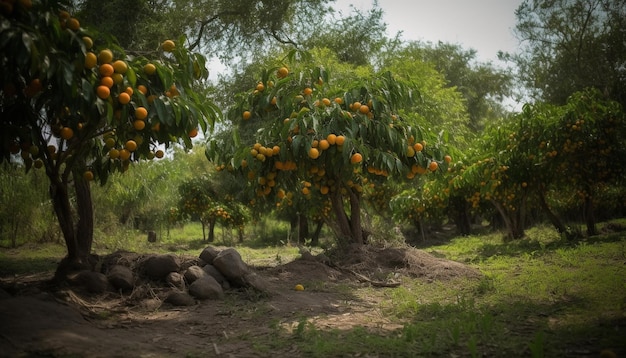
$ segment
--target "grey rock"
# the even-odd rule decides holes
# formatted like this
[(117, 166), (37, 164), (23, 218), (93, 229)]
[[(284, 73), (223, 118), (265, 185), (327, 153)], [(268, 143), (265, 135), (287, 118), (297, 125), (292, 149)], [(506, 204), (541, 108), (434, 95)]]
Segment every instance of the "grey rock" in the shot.
[(224, 292), (220, 284), (212, 277), (207, 275), (206, 277), (197, 280), (192, 283), (189, 287), (189, 294), (199, 299), (219, 299), (223, 298)]
[(133, 273), (130, 268), (122, 265), (116, 265), (111, 268), (107, 274), (107, 279), (115, 289), (126, 291), (127, 290), (133, 290), (135, 282), (135, 278)]

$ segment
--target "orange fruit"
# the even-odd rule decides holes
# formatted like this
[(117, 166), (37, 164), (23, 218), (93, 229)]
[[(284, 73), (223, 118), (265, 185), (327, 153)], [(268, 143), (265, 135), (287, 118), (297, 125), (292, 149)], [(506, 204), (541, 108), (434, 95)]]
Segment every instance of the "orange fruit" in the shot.
[(329, 190), (329, 187), (327, 186), (321, 186), (320, 189), (320, 193), (324, 195), (328, 194)]
[(334, 145), (336, 142), (337, 135), (336, 137), (336, 135), (331, 133), (331, 134), (328, 135), (326, 139), (330, 145)]
[(85, 35), (82, 39), (85, 45), (85, 48), (88, 50), (92, 48), (93, 46), (93, 41), (90, 37), (86, 36)]
[(135, 111), (135, 115), (136, 119), (143, 120), (148, 117), (148, 112), (146, 108), (144, 107), (138, 107)]
[(252, 116), (251, 112), (249, 111), (244, 111), (242, 116), (244, 120), (249, 120)]
[(175, 49), (175, 45), (174, 41), (170, 40), (165, 40), (162, 44), (161, 46), (164, 52), (171, 52)]
[(119, 150), (118, 158), (123, 161), (128, 160), (130, 157), (131, 153), (129, 150), (125, 149), (120, 149), (122, 150)]
[(356, 164), (361, 163), (363, 158), (361, 154), (359, 153), (354, 153), (351, 157), (350, 161), (351, 161), (352, 164)]
[(415, 143), (413, 147), (416, 152), (421, 152), (423, 149), (423, 145), (420, 143)]
[(106, 76), (104, 77), (102, 77), (100, 81), (100, 84), (105, 86), (109, 88), (110, 88), (114, 85), (114, 81), (112, 77)]
[(80, 22), (75, 18), (71, 18), (66, 21), (66, 27), (74, 31), (78, 31), (80, 28)]
[(103, 64), (102, 63), (99, 67), (99, 72), (101, 76), (112, 76), (114, 72), (114, 69), (112, 65), (107, 63)]
[(109, 64), (112, 62), (113, 58), (113, 54), (111, 50), (107, 49), (104, 49), (100, 51), (98, 55), (98, 62), (101, 64)]
[(341, 97), (337, 97), (334, 99), (335, 103), (336, 103), (340, 105), (343, 104), (344, 101), (343, 100)]
[(60, 135), (64, 140), (68, 140), (72, 138), (74, 135), (74, 133), (72, 129), (68, 127), (63, 127), (61, 130)]
[(163, 158), (164, 154), (164, 151), (162, 150), (157, 150), (155, 153), (155, 157), (161, 159), (159, 158)]
[(88, 181), (92, 181), (94, 178), (94, 173), (92, 171), (88, 170), (84, 172), (83, 175), (84, 180)]
[(324, 98), (323, 97), (322, 102), (325, 106), (330, 106), (331, 104), (331, 103), (330, 99), (326, 98)]
[(113, 62), (112, 66), (113, 66), (115, 72), (120, 74), (124, 74), (127, 72), (128, 68), (128, 66), (125, 61), (120, 60), (116, 60), (118, 61)]
[(142, 85), (138, 85), (137, 88), (138, 91), (144, 95), (146, 95), (148, 92), (147, 88), (145, 87), (147, 86)]
[(192, 138), (196, 137), (198, 134), (198, 130), (197, 128), (193, 128), (189, 133), (189, 137)]
[(317, 159), (320, 155), (319, 149), (311, 147), (308, 153), (308, 154), (311, 159)]
[(110, 95), (110, 88), (104, 85), (101, 85), (97, 87), (96, 92), (97, 96), (102, 99), (107, 99)]
[(338, 136), (337, 135), (335, 141), (336, 145), (340, 146), (344, 144), (345, 140), (345, 136), (341, 135)]
[(321, 141), (320, 139), (318, 146), (320, 150), (327, 150), (330, 146), (329, 140), (323, 139)]
[(149, 75), (153, 75), (156, 71), (156, 67), (154, 64), (150, 63), (149, 63), (145, 65), (143, 69), (145, 73)]
[(450, 163), (452, 160), (451, 156), (450, 155), (446, 155), (445, 157), (444, 155), (444, 160), (446, 163)]
[(260, 92), (264, 91), (265, 87), (263, 83), (261, 82), (259, 82), (255, 88), (256, 90)]
[(128, 140), (125, 144), (124, 148), (130, 152), (132, 152), (136, 150), (137, 148), (137, 142), (136, 142), (133, 140)]
[(133, 126), (135, 129), (135, 130), (139, 131), (144, 129), (146, 124), (144, 123), (146, 122), (140, 119), (138, 119), (133, 122)]
[(119, 103), (124, 105), (129, 103), (131, 99), (131, 96), (126, 92), (121, 92), (118, 97), (118, 101)]
[(311, 95), (313, 91), (310, 87), (306, 87), (303, 91), (303, 94), (309, 96), (307, 95)]
[(428, 165), (429, 170), (433, 171), (433, 172), (437, 170), (439, 165), (438, 164), (436, 161), (432, 161), (431, 163), (430, 161), (429, 167)]
[(279, 79), (285, 78), (289, 73), (289, 71), (286, 67), (282, 67), (278, 69), (276, 74)]
[(97, 57), (95, 53), (91, 52), (87, 52), (85, 55), (84, 67), (87, 69), (91, 69), (95, 67), (97, 64)]
[(118, 149), (114, 148), (110, 149), (108, 154), (111, 159), (115, 159), (119, 158), (120, 155), (120, 151)]
[(370, 111), (370, 110), (369, 106), (365, 105), (362, 105), (358, 108), (360, 113), (364, 114), (368, 114)]

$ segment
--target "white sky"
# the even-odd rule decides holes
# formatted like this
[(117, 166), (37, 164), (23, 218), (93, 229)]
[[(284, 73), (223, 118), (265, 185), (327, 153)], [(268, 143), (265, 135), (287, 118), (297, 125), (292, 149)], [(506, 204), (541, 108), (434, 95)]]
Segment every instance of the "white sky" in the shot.
[[(383, 21), (388, 24), (388, 35), (393, 36), (399, 31), (403, 32), (402, 39), (407, 40), (417, 40), (436, 43), (440, 41), (459, 44), (465, 49), (473, 49), (477, 51), (477, 58), (482, 61), (491, 61), (498, 64), (497, 51), (512, 52), (517, 50), (518, 42), (513, 35), (513, 30), (516, 22), (514, 12), (523, 0), (379, 0), (378, 5), (384, 12)], [(354, 5), (357, 10), (368, 10), (372, 8), (373, 0), (335, 0), (335, 10), (340, 11), (345, 15), (350, 11), (350, 4)]]

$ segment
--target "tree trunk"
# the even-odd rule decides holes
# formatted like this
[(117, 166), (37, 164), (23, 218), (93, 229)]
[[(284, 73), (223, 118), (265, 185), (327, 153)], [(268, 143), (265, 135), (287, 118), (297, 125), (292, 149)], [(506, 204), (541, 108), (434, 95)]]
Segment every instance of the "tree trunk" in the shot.
[(538, 197), (540, 206), (544, 212), (547, 216), (549, 220), (555, 228), (560, 234), (564, 234), (569, 237), (569, 234), (566, 227), (560, 219), (550, 208), (548, 204), (546, 199), (544, 190), (540, 189), (538, 193)]
[(365, 244), (365, 239), (361, 222), (360, 197), (359, 193), (353, 190), (349, 189), (348, 191), (350, 198), (350, 224), (352, 236), (352, 242), (358, 244)]
[(82, 178), (81, 176), (75, 176), (74, 185), (75, 183), (76, 199), (78, 216), (77, 229), (77, 241), (79, 256), (83, 258), (88, 258), (91, 253), (93, 241), (94, 217), (94, 212), (92, 198), (91, 196), (90, 183)]
[(209, 233), (208, 242), (213, 242), (215, 238), (214, 237), (214, 232), (216, 221), (215, 219), (210, 219), (209, 222)]
[(316, 227), (312, 236), (311, 237), (311, 246), (318, 246), (319, 244), (319, 237), (324, 224), (324, 220), (319, 220), (317, 221), (316, 222)]
[(471, 224), (469, 215), (468, 210), (468, 204), (464, 197), (457, 196), (452, 196), (450, 200), (452, 211), (453, 220), (455, 223), (458, 231), (461, 236), (466, 236), (471, 234)]
[(596, 227), (596, 223), (594, 209), (593, 200), (591, 195), (586, 195), (584, 201), (584, 207), (585, 221), (587, 229), (587, 236), (593, 236), (598, 234)]
[(340, 237), (339, 239), (343, 242), (352, 238), (352, 233), (350, 227), (350, 223), (346, 214), (344, 207), (343, 198), (339, 187), (338, 186), (331, 196), (331, 202), (333, 211), (335, 215)]
[(525, 234), (523, 219), (523, 208), (520, 208), (518, 212), (509, 213), (501, 204), (497, 202), (492, 200), (492, 204), (495, 206), (501, 217), (504, 222), (507, 232), (507, 236), (510, 240), (514, 240), (522, 238), (526, 235)]

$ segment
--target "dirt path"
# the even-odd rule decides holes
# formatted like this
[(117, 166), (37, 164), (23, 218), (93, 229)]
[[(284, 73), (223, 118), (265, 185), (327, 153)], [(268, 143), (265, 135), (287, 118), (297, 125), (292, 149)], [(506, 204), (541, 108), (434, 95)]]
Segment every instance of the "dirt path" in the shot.
[[(403, 276), (420, 276), (427, 280), (433, 279), (427, 275), (476, 275), (477, 273), (463, 265), (435, 258), (418, 250), (404, 251), (381, 251), (374, 254), (370, 252), (350, 263), (348, 271), (334, 268), (318, 262), (298, 260), (276, 267), (256, 270), (269, 282), (271, 295), (262, 297), (253, 292), (232, 290), (221, 301), (199, 301), (196, 305), (182, 308), (164, 304), (159, 300), (157, 292), (140, 300), (135, 300), (112, 293), (94, 296), (85, 294), (68, 288), (51, 290), (45, 286), (45, 277), (22, 278), (17, 295), (0, 300), (0, 357), (42, 356), (63, 357), (217, 357), (302, 356), (295, 345), (265, 352), (257, 346), (261, 341), (268, 348), (272, 336), (280, 330), (291, 330), (305, 319), (313, 320), (318, 327), (345, 329), (356, 326), (373, 327), (392, 330), (401, 327), (384, 317), (379, 310), (381, 295), (364, 295), (359, 288), (372, 285), (351, 273), (361, 273), (365, 277), (394, 273), (399, 280)], [(296, 283), (305, 284), (305, 291), (294, 291)]]

